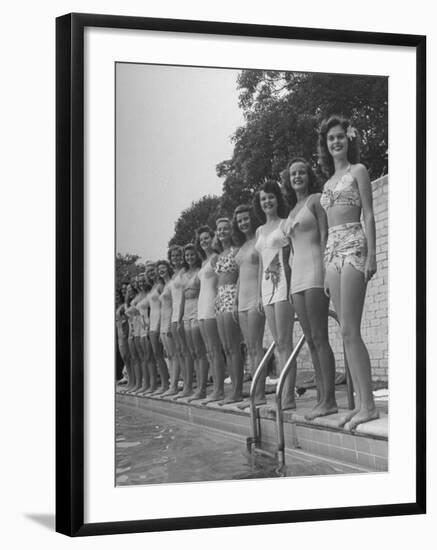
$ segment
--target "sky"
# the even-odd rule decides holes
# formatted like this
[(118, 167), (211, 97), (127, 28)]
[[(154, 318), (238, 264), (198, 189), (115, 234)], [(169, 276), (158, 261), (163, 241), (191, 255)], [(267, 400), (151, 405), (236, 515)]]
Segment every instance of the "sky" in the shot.
[(223, 180), (217, 177), (215, 167), (220, 162), (231, 158), (233, 147), (230, 139), (236, 128), (244, 123), (242, 110), (238, 108), (237, 70), (225, 69), (117, 63), (116, 72), (116, 252), (138, 254), (142, 260), (166, 258), (167, 244), (174, 231), (174, 225), (181, 212), (196, 200), (207, 194), (221, 194)]

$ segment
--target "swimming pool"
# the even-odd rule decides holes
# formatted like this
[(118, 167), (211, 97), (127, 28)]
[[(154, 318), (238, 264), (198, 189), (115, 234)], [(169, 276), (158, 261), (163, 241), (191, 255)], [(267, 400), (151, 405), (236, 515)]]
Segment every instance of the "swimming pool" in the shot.
[[(255, 460), (247, 452), (244, 438), (240, 436), (166, 417), (158, 414), (125, 405), (117, 404), (116, 411), (116, 425), (115, 460), (116, 464), (115, 481), (117, 486), (204, 481), (231, 480), (278, 477), (276, 460), (267, 456), (256, 456)], [(286, 476), (336, 475), (341, 474), (363, 472), (362, 468), (351, 466), (300, 451), (293, 451), (287, 463)]]

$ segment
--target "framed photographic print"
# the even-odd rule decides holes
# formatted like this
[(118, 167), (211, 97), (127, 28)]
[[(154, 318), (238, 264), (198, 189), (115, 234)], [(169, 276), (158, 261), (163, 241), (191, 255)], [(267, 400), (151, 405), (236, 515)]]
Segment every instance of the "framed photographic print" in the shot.
[(425, 65), (426, 39), (421, 36), (70, 13), (57, 19), (57, 492), (57, 531), (75, 536), (425, 513)]

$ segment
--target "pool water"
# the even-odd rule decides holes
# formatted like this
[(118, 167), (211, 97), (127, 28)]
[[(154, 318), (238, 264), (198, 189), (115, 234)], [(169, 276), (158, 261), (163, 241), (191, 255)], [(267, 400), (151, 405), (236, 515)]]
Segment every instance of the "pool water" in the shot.
[[(245, 443), (242, 438), (204, 427), (155, 415), (151, 416), (140, 410), (117, 404), (116, 413), (116, 432), (115, 451), (116, 465), (115, 480), (117, 486), (204, 481), (230, 480), (279, 477), (276, 460), (267, 456), (257, 455), (254, 460), (247, 451)], [(284, 472), (286, 476), (301, 476), (339, 474), (358, 471), (353, 468), (313, 457), (296, 454)]]

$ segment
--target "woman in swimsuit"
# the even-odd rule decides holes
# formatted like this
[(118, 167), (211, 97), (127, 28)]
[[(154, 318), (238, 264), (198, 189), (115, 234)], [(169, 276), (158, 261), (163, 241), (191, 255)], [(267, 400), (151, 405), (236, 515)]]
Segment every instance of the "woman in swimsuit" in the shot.
[(181, 308), (183, 288), (184, 283), (183, 276), (188, 267), (185, 263), (183, 255), (183, 247), (177, 245), (173, 245), (169, 247), (168, 256), (169, 260), (174, 270), (174, 275), (170, 285), (170, 289), (172, 304), (171, 331), (174, 340), (175, 348), (175, 369), (174, 378), (178, 381), (180, 372), (182, 373), (183, 385), (183, 391), (178, 394), (175, 398), (184, 398), (192, 395), (193, 373), (194, 366), (192, 356), (187, 347), (185, 333), (183, 326), (179, 321), (181, 314)]
[(232, 383), (232, 392), (230, 396), (218, 404), (224, 404), (242, 401), (243, 371), (244, 367), (241, 352), (241, 335), (239, 326), (233, 314), (237, 290), (238, 268), (235, 258), (239, 248), (233, 246), (232, 239), (232, 226), (229, 218), (219, 218), (216, 223), (217, 244), (221, 251), (216, 261), (215, 270), (218, 277), (218, 289), (215, 306), (218, 329)]
[(188, 267), (183, 276), (184, 283), (180, 316), (180, 322), (183, 321), (187, 345), (193, 358), (196, 372), (197, 382), (197, 390), (189, 401), (206, 398), (206, 387), (208, 375), (208, 365), (204, 343), (201, 336), (198, 319), (198, 304), (200, 288), (200, 282), (198, 276), (201, 260), (193, 243), (189, 243), (184, 248), (184, 258)]
[[(328, 224), (328, 238), (325, 254), (325, 267), (326, 271), (325, 288), (332, 300), (339, 319), (347, 358), (357, 396), (357, 407), (341, 419), (341, 423), (347, 430), (353, 430), (360, 424), (379, 417), (373, 398), (370, 361), (367, 349), (362, 339), (360, 327), (367, 283), (376, 272), (375, 231), (371, 184), (367, 170), (364, 165), (359, 163), (359, 138), (357, 130), (351, 126), (348, 120), (335, 115), (323, 121), (319, 133), (319, 159), (323, 170), (329, 178), (324, 186), (320, 201), (327, 214)], [(360, 221), (363, 213), (365, 233)]]
[[(233, 218), (233, 232), (236, 242), (241, 246), (235, 257), (239, 272), (234, 310), (234, 314), (238, 317), (247, 352), (251, 374), (253, 375), (263, 356), (263, 349), (262, 345), (265, 325), (265, 312), (258, 307), (258, 295), (259, 256), (255, 248), (255, 233), (259, 223), (254, 214), (252, 206), (246, 205), (241, 205), (236, 208)], [(265, 381), (267, 370), (265, 369), (258, 384), (255, 399), (257, 405), (265, 404)], [(238, 407), (246, 408), (251, 403), (246, 401)]]
[(207, 226), (202, 226), (196, 232), (196, 247), (203, 260), (202, 266), (198, 273), (198, 277), (200, 281), (200, 289), (198, 305), (198, 316), (200, 331), (205, 345), (207, 357), (211, 368), (214, 386), (213, 392), (208, 397), (202, 404), (206, 404), (215, 401), (220, 401), (224, 399), (224, 364), (222, 350), (215, 313), (215, 303), (217, 292), (217, 275), (215, 271), (215, 267), (218, 255), (213, 247), (214, 237), (214, 232)]
[[(125, 313), (125, 306), (124, 299), (125, 301), (126, 286), (123, 293), (123, 286), (117, 293), (117, 307), (115, 317), (119, 352), (123, 362), (126, 367), (126, 371), (129, 373), (130, 369), (130, 360), (128, 344), (128, 334), (129, 330), (128, 319)], [(129, 375), (128, 376), (128, 385), (129, 383)]]
[(162, 345), (159, 338), (160, 334), (160, 324), (161, 308), (160, 295), (163, 289), (164, 285), (162, 281), (159, 277), (155, 263), (151, 262), (146, 265), (146, 275), (151, 283), (152, 287), (148, 295), (148, 302), (150, 307), (149, 328), (149, 337), (151, 345), (160, 377), (160, 387), (151, 395), (160, 395), (167, 391), (169, 386), (169, 375), (167, 366), (164, 358)]
[[(288, 238), (284, 234), (285, 218), (287, 214), (287, 210), (283, 196), (279, 186), (276, 182), (268, 180), (262, 184), (254, 199), (254, 210), (256, 215), (263, 223), (256, 231), (256, 239), (255, 248), (260, 256), (259, 273), (259, 308), (264, 307), (268, 325), (276, 344), (279, 366), (281, 370), (291, 354), (293, 346), (294, 309), (289, 300), (290, 269), (289, 264), (290, 246)], [(282, 403), (284, 409), (296, 408), (295, 398), (296, 365), (295, 361), (290, 370), (283, 392)]]
[[(135, 320), (139, 327), (137, 336), (134, 337), (134, 340), (141, 371), (142, 384), (136, 393), (145, 393), (149, 391), (153, 391), (151, 388), (153, 385), (156, 390), (156, 367), (154, 367), (155, 374), (154, 378), (150, 372), (151, 369), (148, 364), (151, 359), (151, 353), (150, 344), (148, 340), (148, 325), (149, 321), (148, 314), (148, 293), (151, 287), (144, 273), (138, 276), (137, 281), (139, 291), (131, 305), (131, 309), (136, 308), (136, 312), (137, 316)], [(153, 383), (151, 384), (151, 379)]]
[(131, 308), (131, 303), (136, 296), (137, 295), (131, 282), (127, 287), (125, 302), (125, 313), (128, 318), (129, 329), (128, 334), (128, 345), (130, 360), (130, 364), (128, 370), (128, 377), (129, 381), (127, 386), (125, 392), (129, 393), (140, 387), (141, 383), (141, 369), (134, 339), (138, 332), (138, 325), (136, 319), (137, 317), (136, 308)]
[(171, 324), (172, 310), (171, 291), (170, 287), (172, 282), (173, 270), (170, 265), (165, 259), (157, 262), (158, 273), (164, 285), (162, 292), (160, 296), (161, 308), (160, 337), (166, 353), (170, 368), (170, 387), (161, 397), (176, 395), (178, 392), (178, 385), (179, 371), (177, 367), (177, 360), (175, 354), (175, 348), (174, 339), (171, 332)]
[(293, 252), (291, 266), (291, 291), (292, 301), (300, 322), (313, 361), (318, 391), (318, 402), (312, 411), (304, 417), (308, 420), (338, 412), (335, 396), (335, 361), (328, 337), (328, 317), (329, 301), (324, 292), (324, 277), (323, 256), (328, 232), (326, 215), (320, 204), (320, 194), (317, 188), (315, 175), (305, 158), (297, 157), (289, 161), (284, 178), (284, 184), (291, 209), (285, 225), (285, 233), (290, 238)]

